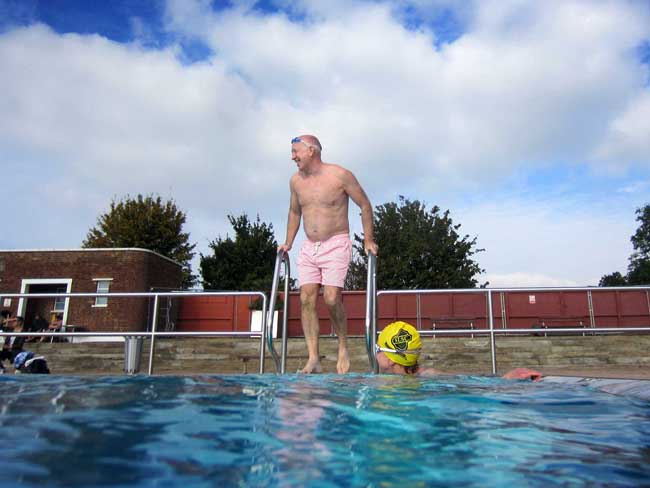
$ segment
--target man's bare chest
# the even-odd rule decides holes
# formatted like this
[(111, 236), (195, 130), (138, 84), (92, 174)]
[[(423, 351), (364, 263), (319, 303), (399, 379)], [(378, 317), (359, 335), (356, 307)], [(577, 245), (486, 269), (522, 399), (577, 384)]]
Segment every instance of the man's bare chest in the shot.
[(347, 200), (347, 196), (341, 183), (337, 180), (332, 181), (327, 179), (315, 179), (301, 182), (295, 186), (299, 203), (303, 208), (308, 207), (335, 207), (343, 205)]

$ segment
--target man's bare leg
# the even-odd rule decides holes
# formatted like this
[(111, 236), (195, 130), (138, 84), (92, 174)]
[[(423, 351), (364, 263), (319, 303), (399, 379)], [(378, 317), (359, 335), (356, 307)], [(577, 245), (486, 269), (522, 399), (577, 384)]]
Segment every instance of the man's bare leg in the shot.
[(319, 346), (319, 323), (316, 308), (316, 303), (320, 284), (307, 284), (300, 287), (302, 325), (308, 351), (308, 360), (306, 364), (299, 373), (309, 374), (322, 372), (322, 367), (320, 363)]
[(342, 288), (331, 286), (324, 286), (324, 300), (329, 310), (331, 320), (338, 338), (339, 347), (338, 352), (337, 371), (340, 375), (348, 372), (350, 368), (350, 363), (347, 345), (347, 317), (345, 309), (342, 302)]

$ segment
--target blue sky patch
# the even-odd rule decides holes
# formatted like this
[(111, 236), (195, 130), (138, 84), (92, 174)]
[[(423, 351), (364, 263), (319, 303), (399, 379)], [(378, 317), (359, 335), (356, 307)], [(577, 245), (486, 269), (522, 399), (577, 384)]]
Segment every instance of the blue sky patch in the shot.
[(427, 16), (423, 16), (421, 10), (411, 5), (399, 9), (396, 15), (404, 27), (410, 30), (431, 30), (435, 35), (435, 47), (439, 49), (442, 45), (452, 43), (460, 37), (461, 37), (464, 31), (464, 27), (456, 12), (449, 8), (427, 11)]
[(642, 64), (650, 64), (650, 40), (645, 40), (638, 48), (639, 58)]
[[(163, 49), (173, 44), (178, 44), (181, 49), (180, 60), (185, 64), (191, 64), (208, 58), (214, 53), (206, 44), (199, 40), (182, 38), (164, 29), (163, 19), (165, 0), (122, 0), (100, 1), (78, 0), (0, 0), (0, 30), (37, 23), (44, 23), (58, 33), (75, 33), (83, 35), (97, 34), (113, 41), (122, 43), (137, 42), (150, 49)], [(232, 7), (231, 2), (217, 1), (212, 5), (216, 10)]]
[(59, 33), (97, 34), (118, 42), (129, 42), (133, 40), (134, 35), (131, 18), (140, 18), (151, 29), (160, 32), (161, 28), (162, 0), (131, 1), (126, 0), (98, 1), (76, 0), (25, 0), (20, 2), (13, 0), (0, 0), (0, 12), (5, 13), (3, 23), (17, 25), (27, 25), (38, 22), (46, 24)]
[(650, 87), (650, 40), (646, 40), (638, 46), (637, 51), (639, 59), (642, 64), (646, 65), (647, 69), (645, 84), (646, 87)]

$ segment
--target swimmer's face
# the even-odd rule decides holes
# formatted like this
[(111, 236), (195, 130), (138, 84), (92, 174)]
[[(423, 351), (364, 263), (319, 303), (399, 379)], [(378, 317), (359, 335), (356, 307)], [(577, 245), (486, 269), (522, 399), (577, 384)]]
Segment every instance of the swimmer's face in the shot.
[(308, 163), (312, 158), (313, 152), (313, 148), (308, 146), (302, 142), (297, 142), (292, 144), (291, 149), (291, 157), (293, 161), (297, 164), (299, 169), (302, 169), (306, 163)]
[(376, 357), (378, 368), (380, 373), (394, 373), (398, 372), (395, 367), (397, 364), (392, 361), (382, 352), (377, 352)]

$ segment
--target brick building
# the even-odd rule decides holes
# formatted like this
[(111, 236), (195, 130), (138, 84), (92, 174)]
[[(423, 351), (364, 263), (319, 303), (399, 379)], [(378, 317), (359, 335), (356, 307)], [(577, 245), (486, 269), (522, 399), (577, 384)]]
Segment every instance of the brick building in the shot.
[(156, 289), (179, 289), (182, 281), (182, 268), (180, 263), (149, 250), (134, 248), (113, 248), (109, 249), (23, 250), (0, 250), (0, 309), (11, 311), (12, 315), (23, 317), (28, 326), (38, 312), (50, 324), (58, 318), (63, 325), (74, 326), (80, 330), (109, 332), (114, 331), (136, 331), (147, 330), (150, 325), (151, 308), (149, 298), (88, 297), (58, 298), (11, 298), (1, 297), (2, 293), (93, 293), (146, 292)]

